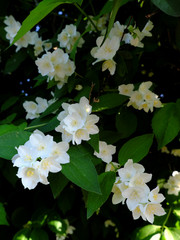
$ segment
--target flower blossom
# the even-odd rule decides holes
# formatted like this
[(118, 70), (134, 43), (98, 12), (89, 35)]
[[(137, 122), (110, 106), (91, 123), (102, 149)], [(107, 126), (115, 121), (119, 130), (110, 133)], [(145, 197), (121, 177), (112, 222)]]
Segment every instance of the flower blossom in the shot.
[(176, 171), (175, 170), (172, 174), (172, 176), (170, 176), (167, 182), (167, 183), (164, 184), (164, 188), (168, 189), (168, 193), (167, 191), (168, 194), (173, 194), (177, 196), (179, 195), (180, 189), (180, 172)]
[(70, 142), (71, 140), (73, 144), (81, 144), (82, 139), (83, 140), (88, 141), (90, 138), (89, 134), (95, 134), (99, 132), (98, 128), (95, 124), (97, 123), (99, 119), (100, 118), (93, 114), (91, 114), (92, 107), (89, 105), (89, 101), (86, 97), (82, 97), (79, 103), (71, 104), (63, 103), (62, 106), (64, 110), (64, 111), (60, 112), (60, 113), (57, 118), (60, 122), (60, 125), (55, 128), (56, 131), (62, 133), (62, 137), (63, 141)]
[(60, 47), (64, 48), (67, 50), (65, 51), (69, 53), (71, 52), (74, 45), (77, 40), (79, 39), (79, 41), (77, 47), (81, 48), (84, 43), (84, 39), (82, 38), (80, 38), (80, 34), (77, 30), (76, 26), (72, 24), (68, 25), (66, 25), (66, 26), (62, 31), (59, 35), (58, 33), (57, 40), (59, 41)]
[(48, 52), (42, 56), (43, 57), (37, 59), (35, 62), (38, 67), (38, 69), (39, 73), (43, 76), (48, 76), (48, 81), (53, 79), (53, 77), (56, 82), (57, 80), (57, 87), (60, 89), (66, 82), (67, 84), (68, 77), (72, 75), (73, 74), (75, 70), (75, 66), (74, 62), (70, 60), (68, 54), (63, 52), (63, 50), (61, 49), (57, 49), (52, 52)]
[(134, 87), (133, 84), (129, 84), (125, 85), (126, 84), (121, 85), (118, 87), (119, 93), (120, 94), (127, 96), (131, 97), (130, 98), (128, 103), (127, 106), (131, 106), (131, 105), (136, 109), (140, 110), (142, 109), (146, 112), (148, 112), (150, 110), (152, 113), (154, 107), (158, 108), (162, 107), (162, 104), (157, 95), (148, 89), (152, 86), (152, 82), (148, 81), (149, 82), (145, 82), (141, 83), (138, 90), (133, 91)]
[(153, 223), (154, 219), (154, 215), (161, 216), (166, 214), (164, 210), (161, 205), (161, 202), (165, 199), (163, 195), (159, 193), (159, 187), (157, 187), (151, 191), (150, 190), (146, 183), (150, 181), (152, 177), (152, 174), (148, 174), (144, 172), (145, 170), (142, 165), (137, 163), (133, 163), (132, 159), (129, 159), (126, 163), (122, 169), (121, 167), (118, 171), (118, 176), (116, 180), (112, 189), (113, 194), (112, 201), (113, 204), (117, 204), (122, 202), (123, 204), (126, 202), (128, 208), (132, 213), (133, 219), (137, 219), (141, 216), (143, 220)]
[(92, 23), (90, 22), (92, 21), (98, 30), (99, 31), (103, 31), (105, 29), (106, 25), (109, 15), (107, 14), (104, 15), (96, 20), (95, 18), (94, 20), (94, 16), (90, 15), (89, 14), (89, 18), (91, 19), (91, 21), (89, 20), (87, 21), (86, 30), (89, 26), (90, 28), (90, 34), (92, 31), (96, 31), (96, 30)]
[(97, 157), (103, 159), (101, 160), (107, 163), (110, 163), (112, 160), (112, 153), (113, 155), (116, 151), (116, 147), (112, 145), (107, 145), (107, 143), (103, 141), (100, 141), (99, 144), (99, 152), (98, 154), (95, 150), (94, 155)]
[(39, 117), (41, 113), (43, 113), (49, 106), (55, 102), (55, 99), (52, 99), (48, 101), (47, 100), (40, 97), (36, 97), (35, 101), (37, 102), (29, 101), (25, 101), (23, 104), (23, 106), (27, 113), (26, 115), (26, 119), (34, 119)]
[(29, 139), (25, 144), (20, 146), (16, 148), (18, 153), (12, 158), (13, 166), (19, 167), (18, 168), (17, 176), (21, 179), (24, 188), (33, 189), (36, 187), (39, 182), (43, 184), (49, 184), (47, 177), (48, 177), (49, 172), (55, 173), (61, 171), (62, 167), (61, 164), (66, 164), (70, 162), (69, 154), (68, 156), (67, 152), (70, 146), (65, 142), (61, 142), (57, 143), (53, 141), (53, 137), (49, 135), (44, 135), (40, 130), (35, 130), (31, 135)]

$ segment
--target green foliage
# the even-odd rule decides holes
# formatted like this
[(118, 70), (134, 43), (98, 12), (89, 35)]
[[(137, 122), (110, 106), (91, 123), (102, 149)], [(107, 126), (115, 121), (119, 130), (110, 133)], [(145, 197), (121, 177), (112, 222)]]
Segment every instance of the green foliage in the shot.
[(179, 1), (177, 0), (151, 0), (153, 3), (154, 4), (162, 11), (171, 16), (178, 17), (180, 16), (180, 10)]
[(8, 221), (7, 223), (6, 213), (5, 209), (2, 203), (0, 203), (0, 225), (9, 225)]
[(155, 114), (152, 120), (152, 125), (153, 131), (156, 137), (158, 144), (158, 149), (162, 148), (164, 146), (173, 140), (178, 134), (180, 130), (180, 120), (178, 112), (179, 111), (179, 107), (177, 104), (173, 103), (169, 103), (167, 104)]
[(95, 168), (92, 162), (92, 156), (87, 149), (81, 146), (77, 146), (75, 147), (71, 147), (68, 153), (70, 156), (70, 163), (68, 164), (63, 165), (62, 172), (66, 177), (67, 178), (74, 183), (87, 191), (93, 192), (99, 194), (101, 194), (100, 186), (99, 185), (97, 173)]
[(118, 159), (120, 164), (123, 165), (127, 162), (128, 159), (133, 159), (134, 162), (138, 162), (144, 158), (148, 153), (153, 141), (153, 134), (146, 134), (141, 136), (135, 137), (131, 139), (122, 146), (118, 154)]

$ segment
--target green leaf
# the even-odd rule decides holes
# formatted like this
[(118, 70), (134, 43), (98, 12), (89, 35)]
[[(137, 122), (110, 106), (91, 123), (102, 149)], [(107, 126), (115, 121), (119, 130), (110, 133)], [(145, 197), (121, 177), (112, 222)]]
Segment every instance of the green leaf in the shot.
[(27, 57), (27, 51), (23, 49), (24, 50), (19, 51), (16, 53), (11, 57), (10, 57), (6, 63), (4, 71), (5, 75), (7, 73), (11, 73), (17, 69), (20, 65)]
[(142, 159), (147, 155), (152, 144), (154, 135), (152, 134), (145, 134), (131, 139), (122, 146), (120, 150), (118, 155), (118, 159), (120, 164), (123, 165), (127, 162), (128, 159), (133, 159), (133, 162), (138, 162)]
[(80, 5), (82, 4), (82, 0), (43, 0), (43, 1), (39, 3), (37, 7), (31, 11), (28, 17), (24, 20), (20, 29), (14, 39), (12, 43), (13, 44), (17, 41), (23, 36), (30, 30), (39, 22), (45, 17), (54, 9), (61, 4), (66, 3), (77, 3)]
[(13, 113), (11, 114), (4, 119), (0, 121), (0, 124), (8, 124), (12, 122), (16, 117), (17, 113)]
[(121, 134), (117, 133), (119, 132), (111, 131), (100, 131), (100, 138), (103, 142), (104, 141), (109, 144), (113, 144), (120, 140), (121, 138)]
[(130, 110), (125, 108), (125, 109), (120, 110), (120, 111), (116, 116), (116, 127), (119, 133), (120, 135), (121, 133), (121, 138), (125, 138), (129, 137), (132, 133), (134, 133), (137, 127), (137, 118), (135, 114), (130, 111)]
[(88, 195), (87, 206), (87, 218), (90, 218), (96, 210), (102, 206), (105, 203), (109, 196), (111, 192), (113, 185), (115, 181), (116, 176), (115, 172), (104, 172), (99, 176), (99, 180), (102, 193), (102, 195), (101, 195), (94, 193), (90, 192)]
[(29, 240), (30, 229), (26, 228), (22, 229), (15, 234), (13, 238), (13, 240)]
[(158, 149), (160, 149), (164, 146), (170, 142), (178, 135), (180, 128), (180, 121), (179, 117), (177, 113), (177, 107), (175, 103), (169, 103), (164, 106), (164, 107), (157, 111), (152, 120), (152, 125), (153, 131), (157, 140), (158, 144)]
[(29, 136), (30, 138), (31, 133), (25, 131), (19, 130), (21, 131), (15, 131), (9, 132), (0, 136), (0, 157), (3, 158), (10, 160), (11, 160), (13, 156), (17, 153), (17, 150), (14, 148), (17, 147), (20, 145), (23, 145), (27, 140), (28, 142)]
[(137, 232), (137, 234), (135, 240), (150, 240), (151, 237), (157, 233), (159, 233), (161, 230), (161, 226), (153, 225), (147, 225), (143, 227)]
[(88, 142), (93, 148), (96, 152), (99, 152), (99, 134), (93, 134), (95, 135), (91, 135), (91, 137), (89, 141)]
[(95, 168), (91, 160), (91, 155), (88, 150), (82, 146), (72, 146), (68, 152), (70, 156), (70, 163), (62, 165), (62, 172), (67, 178), (78, 186), (87, 191), (94, 192), (98, 194), (101, 194), (97, 173)]
[(113, 1), (109, 0), (104, 4), (104, 5), (99, 14), (94, 18), (95, 20), (98, 19), (103, 15), (108, 13), (112, 11), (113, 5)]
[(33, 229), (33, 231), (31, 232), (29, 240), (41, 240), (41, 239), (45, 240), (49, 240), (48, 234), (42, 229), (40, 229), (36, 228), (38, 229)]
[(19, 98), (20, 97), (14, 96), (13, 96), (9, 98), (2, 104), (1, 109), (1, 111), (5, 111), (6, 110), (15, 104)]
[(110, 16), (109, 23), (107, 29), (106, 35), (105, 38), (107, 37), (110, 31), (113, 26), (116, 16), (120, 7), (131, 1), (135, 1), (133, 0), (114, 0), (113, 2), (113, 6)]
[(113, 93), (108, 93), (110, 94), (106, 94), (99, 97), (98, 102), (96, 102), (92, 103), (92, 111), (94, 112), (98, 112), (100, 111), (109, 109), (114, 108), (123, 104), (128, 98), (128, 97), (120, 95), (121, 94)]
[(49, 221), (48, 222), (48, 226), (52, 232), (56, 233), (57, 235), (57, 233), (61, 234), (65, 233), (65, 232), (67, 228), (67, 226), (63, 219), (59, 219), (61, 218), (59, 216), (56, 220), (56, 216), (55, 219), (53, 219)]
[(180, 16), (180, 4), (179, 0), (151, 0), (153, 4), (157, 7), (162, 11), (171, 16), (178, 17)]
[(49, 175), (48, 179), (50, 183), (50, 185), (54, 198), (56, 198), (58, 196), (68, 183), (68, 179), (60, 172), (56, 173), (54, 175), (54, 173)]
[(27, 125), (26, 121), (25, 123), (23, 123), (17, 126), (12, 124), (6, 124), (0, 125), (0, 135), (2, 135), (8, 132), (19, 130), (24, 130)]
[(164, 231), (164, 236), (166, 240), (180, 240), (180, 229), (172, 228), (168, 228), (167, 226)]
[(7, 221), (6, 216), (6, 212), (4, 207), (2, 203), (0, 203), (0, 225), (9, 225), (9, 223)]

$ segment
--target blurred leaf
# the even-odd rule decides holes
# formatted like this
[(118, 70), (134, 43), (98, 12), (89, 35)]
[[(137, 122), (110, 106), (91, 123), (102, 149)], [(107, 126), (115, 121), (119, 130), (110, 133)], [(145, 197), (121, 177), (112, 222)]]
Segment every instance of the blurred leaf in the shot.
[(11, 97), (7, 99), (9, 100), (6, 100), (1, 106), (1, 111), (5, 111), (6, 110), (15, 104), (16, 104), (16, 103), (19, 98), (20, 97), (14, 96)]
[(66, 232), (67, 226), (63, 219), (59, 219), (61, 218), (59, 216), (57, 220), (56, 218), (49, 221), (48, 222), (48, 226), (52, 232), (56, 233), (57, 235), (57, 233), (62, 234)]
[(17, 113), (13, 113), (11, 114), (4, 119), (0, 121), (0, 124), (8, 124), (12, 122), (16, 117)]
[(167, 144), (173, 140), (178, 134), (180, 130), (180, 119), (178, 116), (177, 111), (177, 107), (175, 103), (168, 103), (162, 108), (156, 112), (152, 120), (152, 125), (153, 131), (157, 140), (158, 144), (158, 149), (160, 149)]
[(118, 159), (120, 164), (123, 165), (127, 162), (128, 159), (133, 159), (133, 162), (138, 162), (142, 159), (147, 155), (152, 144), (154, 135), (152, 134), (145, 134), (131, 139), (122, 146), (118, 154)]
[(97, 173), (95, 168), (91, 160), (91, 155), (88, 150), (87, 150), (82, 146), (77, 145), (79, 146), (73, 146), (69, 149), (68, 153), (70, 156), (70, 163), (62, 165), (62, 173), (71, 181), (78, 186), (88, 191), (98, 193), (96, 194), (101, 194), (100, 186), (99, 185)]
[(115, 172), (103, 172), (99, 177), (99, 181), (102, 193), (102, 195), (97, 194), (93, 193), (92, 192), (88, 193), (87, 207), (87, 218), (90, 218), (96, 210), (102, 206), (105, 203), (109, 196), (111, 192), (113, 185), (115, 181), (116, 176)]
[(13, 238), (13, 240), (29, 240), (30, 230), (31, 229), (25, 228), (23, 229), (22, 229), (15, 234)]
[(116, 127), (118, 131), (121, 136), (121, 138), (125, 138), (129, 137), (132, 133), (134, 133), (137, 127), (137, 118), (135, 114), (133, 113), (128, 109), (122, 109), (116, 116)]
[(36, 228), (38, 229), (33, 229), (33, 231), (31, 232), (29, 240), (49, 240), (48, 234), (42, 229), (40, 229)]
[(150, 239), (155, 233), (159, 233), (161, 230), (161, 226), (153, 225), (147, 225), (141, 228), (140, 229), (137, 233), (135, 240), (149, 240), (147, 239), (151, 240)]
[(162, 11), (171, 16), (178, 17), (180, 16), (180, 7), (179, 0), (151, 0), (153, 4), (157, 7)]
[(30, 30), (39, 22), (58, 6), (61, 4), (66, 3), (77, 3), (80, 5), (82, 4), (82, 0), (44, 0), (38, 4), (36, 8), (31, 11), (28, 17), (24, 20), (20, 29), (14, 39), (12, 43), (13, 44), (17, 41), (23, 36)]
[(56, 173), (54, 175), (54, 173), (49, 175), (48, 179), (50, 183), (50, 185), (54, 198), (56, 198), (58, 196), (68, 183), (68, 179), (60, 172)]
[(4, 71), (5, 74), (10, 73), (11, 73), (17, 69), (20, 65), (26, 58), (27, 57), (27, 53), (26, 50), (22, 49), (23, 50), (19, 51), (11, 56), (6, 63)]
[(166, 240), (180, 240), (180, 229), (172, 228), (168, 228), (167, 226), (164, 231), (164, 236)]
[(27, 125), (27, 123), (23, 123), (17, 126), (12, 124), (6, 124), (0, 125), (0, 136), (8, 132), (19, 130), (24, 130)]
[(6, 216), (6, 212), (4, 207), (2, 203), (0, 203), (0, 225), (9, 225), (9, 223), (7, 221)]
[(104, 4), (104, 5), (100, 12), (95, 18), (95, 19), (99, 19), (102, 15), (106, 14), (112, 11), (113, 5), (113, 1), (109, 0)]
[(74, 99), (74, 101), (79, 102), (80, 98), (84, 96), (87, 98), (89, 98), (89, 95), (91, 91), (91, 88), (88, 86), (87, 86), (83, 87), (83, 88), (77, 95)]
[(17, 153), (17, 150), (14, 148), (17, 147), (20, 145), (23, 145), (27, 140), (28, 142), (29, 136), (30, 138), (31, 133), (20, 130), (21, 131), (15, 131), (9, 132), (0, 136), (0, 157), (3, 158), (10, 160), (11, 160), (13, 156)]
[(103, 111), (104, 110), (114, 108), (123, 104), (128, 98), (128, 97), (120, 95), (121, 94), (115, 93), (108, 93), (110, 94), (106, 94), (99, 97), (98, 102), (93, 102), (92, 105), (92, 111), (95, 112)]

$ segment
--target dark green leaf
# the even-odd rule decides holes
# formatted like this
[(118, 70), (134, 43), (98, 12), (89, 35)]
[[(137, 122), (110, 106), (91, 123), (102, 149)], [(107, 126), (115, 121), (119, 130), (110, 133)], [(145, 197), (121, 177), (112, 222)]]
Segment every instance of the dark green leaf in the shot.
[(27, 132), (20, 130), (22, 131), (15, 131), (9, 132), (0, 136), (0, 157), (3, 158), (10, 160), (11, 160), (13, 156), (17, 153), (17, 150), (14, 148), (17, 147), (20, 145), (23, 145), (27, 140), (28, 142), (29, 136), (30, 138), (31, 133)]
[(120, 95), (121, 94), (115, 93), (108, 93), (110, 94), (106, 94), (99, 97), (98, 102), (94, 102), (92, 105), (93, 112), (97, 112), (109, 109), (114, 108), (123, 104), (128, 98), (128, 97)]
[(3, 103), (1, 107), (1, 111), (5, 111), (6, 110), (15, 104), (19, 98), (20, 97), (14, 96), (9, 98), (7, 99), (9, 100), (7, 100)]
[(98, 194), (101, 194), (97, 173), (95, 168), (91, 160), (91, 155), (88, 150), (87, 150), (82, 146), (72, 146), (68, 152), (70, 156), (70, 163), (62, 165), (62, 173), (71, 181), (83, 189), (88, 190), (86, 191), (94, 192)]
[(40, 229), (36, 228), (38, 229), (33, 229), (33, 230), (30, 235), (30, 238), (28, 239), (33, 240), (49, 240), (48, 234), (42, 229)]
[(145, 134), (131, 139), (122, 146), (120, 150), (118, 155), (118, 159), (120, 164), (123, 165), (127, 162), (128, 159), (133, 159), (133, 162), (138, 162), (142, 159), (147, 155), (152, 144), (154, 135), (152, 134)]
[(180, 128), (180, 121), (178, 116), (176, 107), (177, 107), (175, 103), (169, 103), (164, 106), (164, 107), (157, 111), (152, 120), (152, 125), (153, 131), (157, 140), (158, 144), (158, 149), (162, 148), (164, 146), (170, 142), (178, 135)]
[(104, 172), (106, 173), (102, 173), (99, 177), (100, 187), (101, 187), (102, 195), (101, 195), (94, 193), (90, 192), (88, 195), (87, 208), (87, 218), (90, 218), (96, 210), (102, 206), (108, 198), (111, 192), (113, 185), (114, 184), (116, 175), (115, 172)]
[(0, 225), (9, 225), (9, 223), (7, 221), (6, 216), (6, 212), (4, 207), (2, 203), (0, 203)]
[(58, 196), (68, 183), (68, 179), (60, 172), (59, 172), (55, 174), (54, 173), (49, 175), (48, 180), (49, 178), (50, 185), (54, 198), (56, 198)]
[(96, 152), (99, 152), (99, 134), (93, 134), (95, 135), (91, 135), (91, 137), (89, 141), (88, 142), (93, 148)]
[(179, 0), (151, 0), (153, 3), (155, 5), (162, 11), (171, 16), (178, 17), (180, 16), (180, 4)]

